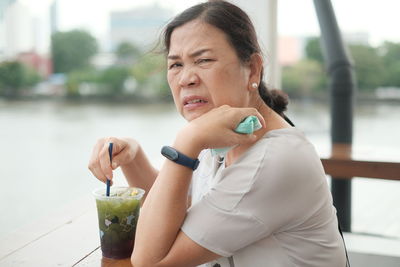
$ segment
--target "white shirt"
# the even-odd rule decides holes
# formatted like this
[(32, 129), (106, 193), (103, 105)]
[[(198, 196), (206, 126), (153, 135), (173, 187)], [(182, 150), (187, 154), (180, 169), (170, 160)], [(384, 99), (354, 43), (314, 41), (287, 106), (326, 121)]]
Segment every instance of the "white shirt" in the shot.
[(219, 165), (217, 157), (213, 158), (209, 150), (201, 152), (199, 169), (193, 174), (192, 191), (192, 203), (181, 230), (195, 242), (224, 257), (205, 265), (213, 266), (217, 263), (222, 267), (263, 267), (314, 266), (341, 267), (345, 266), (345, 256), (343, 242), (338, 230), (336, 211), (332, 204), (332, 199), (321, 162), (313, 146), (309, 143), (301, 132), (294, 128), (272, 130), (245, 152), (238, 160), (228, 167), (223, 163)]

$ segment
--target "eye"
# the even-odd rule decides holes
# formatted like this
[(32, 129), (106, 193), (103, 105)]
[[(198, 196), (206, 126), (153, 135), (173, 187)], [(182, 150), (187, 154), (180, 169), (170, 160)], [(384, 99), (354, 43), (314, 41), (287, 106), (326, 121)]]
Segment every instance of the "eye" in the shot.
[(212, 59), (206, 58), (201, 58), (197, 60), (196, 59), (196, 64), (207, 63), (213, 61)]
[(182, 67), (183, 64), (179, 62), (175, 62), (171, 64), (170, 64), (168, 68), (169, 69), (177, 68), (178, 67)]

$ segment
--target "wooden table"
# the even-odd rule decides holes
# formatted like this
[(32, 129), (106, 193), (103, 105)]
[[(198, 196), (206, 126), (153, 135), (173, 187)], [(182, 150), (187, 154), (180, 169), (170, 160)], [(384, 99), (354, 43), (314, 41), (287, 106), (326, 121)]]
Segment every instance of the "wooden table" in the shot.
[(6, 237), (0, 241), (0, 266), (4, 267), (9, 266), (39, 266), (43, 267), (66, 266), (92, 266), (123, 267), (127, 266), (131, 267), (130, 259), (119, 260), (103, 259), (101, 253), (95, 202), (92, 196), (88, 196), (77, 200), (65, 207), (47, 217), (22, 228), (16, 232)]
[(95, 250), (85, 257), (79, 262), (72, 266), (92, 266), (113, 267), (132, 267), (129, 257), (128, 259), (115, 260), (102, 257), (101, 251), (100, 247), (99, 247), (95, 249)]

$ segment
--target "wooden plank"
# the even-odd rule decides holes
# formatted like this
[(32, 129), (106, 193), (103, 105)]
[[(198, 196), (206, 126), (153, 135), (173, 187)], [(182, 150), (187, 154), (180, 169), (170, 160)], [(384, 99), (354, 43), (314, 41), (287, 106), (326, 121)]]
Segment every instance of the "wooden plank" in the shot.
[(93, 197), (88, 195), (82, 198), (77, 199), (74, 201), (43, 218), (40, 219), (20, 228), (16, 231), (4, 237), (0, 243), (0, 260), (10, 254), (33, 242), (65, 225), (70, 223), (75, 219), (81, 216), (92, 209), (95, 204)]
[(96, 267), (100, 266), (105, 267), (132, 267), (131, 263), (129, 258), (126, 259), (116, 260), (111, 259), (103, 258), (102, 257), (101, 249), (99, 248), (89, 255), (74, 265), (72, 266), (75, 267)]
[[(0, 266), (39, 266), (43, 267), (50, 266), (72, 266), (94, 250), (100, 244), (98, 233), (97, 214), (95, 202), (91, 196), (87, 201), (81, 199), (71, 207), (59, 211), (63, 214), (61, 222), (56, 220), (58, 219), (51, 217), (47, 219), (51, 222), (46, 227), (38, 225), (40, 233), (36, 233), (36, 229), (34, 225), (30, 226), (30, 231), (26, 231), (28, 239), (24, 239), (20, 233), (16, 238), (18, 239), (13, 244), (12, 237), (7, 239), (13, 249), (9, 250), (4, 249), (8, 244), (2, 242), (2, 257), (0, 257)], [(87, 211), (76, 217), (76, 209), (80, 211), (83, 209)], [(53, 221), (57, 221), (56, 225)]]
[(400, 180), (400, 163), (390, 162), (361, 161), (354, 160), (348, 159), (336, 159), (331, 158), (327, 159), (321, 159), (323, 165), (325, 170), (326, 174), (330, 175), (335, 178), (348, 179), (355, 177), (375, 178), (379, 179)]

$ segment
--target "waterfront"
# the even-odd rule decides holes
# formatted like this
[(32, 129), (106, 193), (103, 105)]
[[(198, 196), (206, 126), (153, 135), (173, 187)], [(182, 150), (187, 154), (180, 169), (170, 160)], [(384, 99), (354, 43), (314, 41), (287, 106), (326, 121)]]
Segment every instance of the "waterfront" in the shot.
[[(103, 185), (91, 176), (87, 166), (92, 147), (97, 139), (104, 136), (130, 136), (139, 140), (151, 159), (159, 167), (163, 159), (159, 153), (161, 146), (172, 143), (175, 133), (185, 122), (177, 114), (173, 105), (153, 105), (143, 106), (123, 104), (89, 104), (45, 101), (29, 102), (10, 102), (0, 101), (0, 175), (2, 183), (0, 213), (0, 237), (36, 220), (84, 195), (90, 195), (92, 190)], [(400, 209), (397, 204), (400, 200), (400, 182), (392, 181), (379, 181), (371, 179), (355, 179), (353, 183), (353, 227), (354, 231), (400, 238)], [(400, 127), (398, 116), (400, 107), (395, 105), (372, 104), (358, 106), (355, 113), (354, 126), (354, 156), (359, 159), (399, 161), (400, 135)], [(288, 115), (296, 123), (297, 127), (303, 130), (322, 156), (328, 156), (330, 147), (328, 107), (324, 104), (309, 102), (300, 102), (290, 104)], [(119, 171), (116, 183), (125, 183)]]

